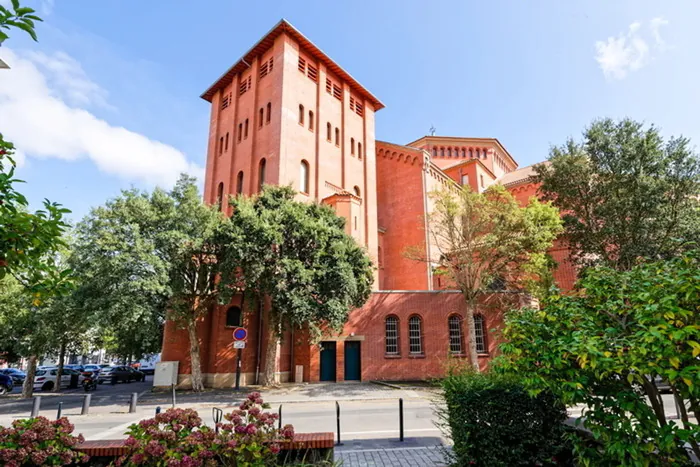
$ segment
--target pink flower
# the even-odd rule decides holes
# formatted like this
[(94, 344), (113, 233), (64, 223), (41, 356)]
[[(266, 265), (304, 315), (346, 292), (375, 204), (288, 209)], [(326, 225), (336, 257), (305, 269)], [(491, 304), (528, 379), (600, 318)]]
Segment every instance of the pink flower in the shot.
[(251, 435), (256, 433), (257, 431), (257, 429), (254, 424), (249, 424), (246, 428), (246, 432)]
[(281, 448), (278, 444), (274, 444), (270, 445), (270, 450), (273, 454), (277, 454), (280, 452)]

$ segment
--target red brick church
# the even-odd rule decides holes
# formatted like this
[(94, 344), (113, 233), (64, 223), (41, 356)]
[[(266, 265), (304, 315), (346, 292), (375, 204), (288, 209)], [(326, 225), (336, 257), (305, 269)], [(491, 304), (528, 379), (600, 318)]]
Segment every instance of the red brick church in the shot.
[[(326, 336), (320, 344), (311, 344), (299, 333), (287, 332), (283, 337), (276, 362), (264, 362), (266, 340), (263, 311), (241, 313), (238, 302), (218, 307), (200, 323), (202, 369), (206, 386), (229, 387), (234, 384), (236, 365), (232, 331), (238, 324), (247, 328), (249, 337), (243, 355), (241, 385), (254, 384), (267, 364), (275, 365), (280, 381), (414, 380), (440, 376), (450, 358), (467, 358), (463, 299), (458, 291), (444, 290), (429, 264), (404, 258), (405, 248), (421, 244), (429, 258), (431, 246), (426, 236), (426, 214), (430, 209), (429, 193), (442, 186), (467, 186), (477, 191), (497, 182), (505, 186), (523, 204), (537, 191), (531, 167), (522, 168), (496, 138), (425, 136), (404, 145), (375, 140), (375, 113), (385, 105), (287, 21), (282, 20), (204, 92), (202, 98), (211, 103), (211, 110), (204, 197), (211, 205), (231, 194), (255, 195), (263, 184), (290, 184), (299, 191), (298, 199), (329, 204), (346, 220), (346, 231), (365, 247), (376, 265), (375, 290), (365, 307), (353, 311), (341, 334)], [(483, 312), (476, 317), (477, 350), (484, 366), (497, 347), (493, 330), (501, 324), (497, 314), (488, 308), (503, 307), (503, 300), (492, 301), (484, 299)], [(168, 322), (165, 330), (162, 361), (179, 361), (180, 384), (189, 384), (188, 334)], [(557, 245), (550, 251), (559, 264), (554, 276), (562, 289), (570, 288), (576, 278), (565, 248)], [(524, 304), (525, 296), (513, 294), (505, 298), (510, 306)]]

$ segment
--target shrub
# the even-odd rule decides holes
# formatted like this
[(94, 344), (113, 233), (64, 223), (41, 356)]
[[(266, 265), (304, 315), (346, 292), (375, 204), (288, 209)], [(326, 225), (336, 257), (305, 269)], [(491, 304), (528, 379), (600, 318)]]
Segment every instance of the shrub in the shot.
[(446, 407), (438, 410), (442, 426), (454, 443), (451, 455), (454, 464), (459, 466), (476, 465), (482, 466), (549, 465), (561, 465), (564, 452), (564, 421), (567, 417), (565, 407), (550, 393), (541, 393), (535, 397), (531, 397), (521, 383), (515, 379), (490, 373), (480, 374), (470, 372), (449, 376), (442, 382)]
[(50, 421), (44, 417), (18, 420), (13, 422), (11, 427), (6, 428), (0, 427), (0, 464), (7, 467), (15, 467), (36, 465), (41, 466), (50, 466), (71, 465), (88, 461), (89, 457), (73, 450), (74, 445), (84, 442), (82, 435), (72, 436), (74, 426), (64, 417), (58, 420)]
[[(684, 465), (692, 461), (686, 446), (691, 448), (696, 458), (700, 457), (700, 368), (700, 249), (671, 260), (640, 264), (626, 272), (600, 267), (586, 270), (577, 284), (578, 290), (564, 296), (550, 297), (541, 310), (523, 309), (506, 314), (500, 370), (521, 375), (531, 391), (551, 390), (567, 405), (583, 405), (582, 416), (577, 421), (601, 445), (591, 448), (586, 440), (573, 439), (579, 462), (596, 465)], [(664, 404), (675, 398), (679, 420), (672, 420)], [(662, 390), (669, 390), (671, 395), (662, 398)]]
[(204, 425), (197, 412), (191, 409), (170, 409), (151, 419), (143, 420), (137, 424), (131, 425), (127, 433), (129, 437), (126, 442), (130, 451), (115, 463), (119, 466), (130, 466), (139, 465), (177, 467), (233, 466), (248, 466), (252, 467), (276, 465), (277, 455), (281, 449), (280, 443), (295, 436), (292, 425), (287, 425), (280, 430), (275, 427), (278, 415), (261, 410), (270, 407), (262, 401), (259, 393), (250, 393), (239, 408), (225, 415), (226, 423), (219, 423), (216, 430)]

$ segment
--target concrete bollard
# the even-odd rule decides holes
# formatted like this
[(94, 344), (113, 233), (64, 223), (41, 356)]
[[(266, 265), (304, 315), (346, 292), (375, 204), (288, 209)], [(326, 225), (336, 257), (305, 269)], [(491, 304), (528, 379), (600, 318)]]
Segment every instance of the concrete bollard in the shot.
[(34, 396), (33, 404), (31, 414), (31, 418), (35, 418), (39, 416), (41, 401), (41, 396)]
[(62, 410), (63, 402), (59, 402), (58, 405), (57, 416), (56, 418), (57, 420), (61, 418), (62, 416)]
[(84, 397), (83, 403), (81, 411), (81, 415), (87, 415), (89, 412), (91, 401), (91, 394), (86, 394)]
[(134, 413), (136, 412), (136, 408), (138, 396), (138, 393), (132, 393), (131, 396), (130, 400), (129, 413)]

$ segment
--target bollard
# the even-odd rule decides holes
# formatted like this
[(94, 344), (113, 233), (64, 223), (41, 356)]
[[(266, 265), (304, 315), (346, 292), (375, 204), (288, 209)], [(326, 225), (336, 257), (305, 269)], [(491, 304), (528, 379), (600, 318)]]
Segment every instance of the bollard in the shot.
[(156, 416), (161, 413), (161, 407), (159, 406), (157, 406), (155, 410), (155, 414)]
[(336, 400), (336, 404), (337, 424), (337, 445), (342, 445), (341, 441), (340, 422), (340, 406), (338, 402)]
[(58, 405), (57, 418), (56, 418), (57, 420), (61, 418), (62, 414), (62, 410), (63, 402), (59, 402)]
[(213, 408), (212, 409), (212, 414), (213, 420), (215, 424), (215, 431), (218, 435), (219, 429), (219, 424), (222, 420), (223, 416), (223, 411), (220, 409), (215, 407)]
[(403, 404), (403, 400), (401, 397), (399, 400), (399, 420), (400, 438), (400, 442), (404, 442), (404, 415)]
[(84, 397), (81, 413), (81, 415), (87, 415), (89, 412), (89, 410), (91, 402), (91, 394), (86, 394)]
[(132, 393), (131, 396), (130, 400), (129, 413), (134, 413), (136, 412), (136, 408), (138, 396), (138, 393)]
[(281, 403), (279, 407), (278, 418), (278, 429), (281, 430), (282, 426), (282, 405)]
[(36, 418), (39, 414), (41, 402), (41, 396), (35, 396), (33, 402), (33, 404), (31, 414), (31, 418)]
[(174, 382), (171, 386), (172, 392), (172, 407), (175, 408), (176, 404), (176, 391)]

